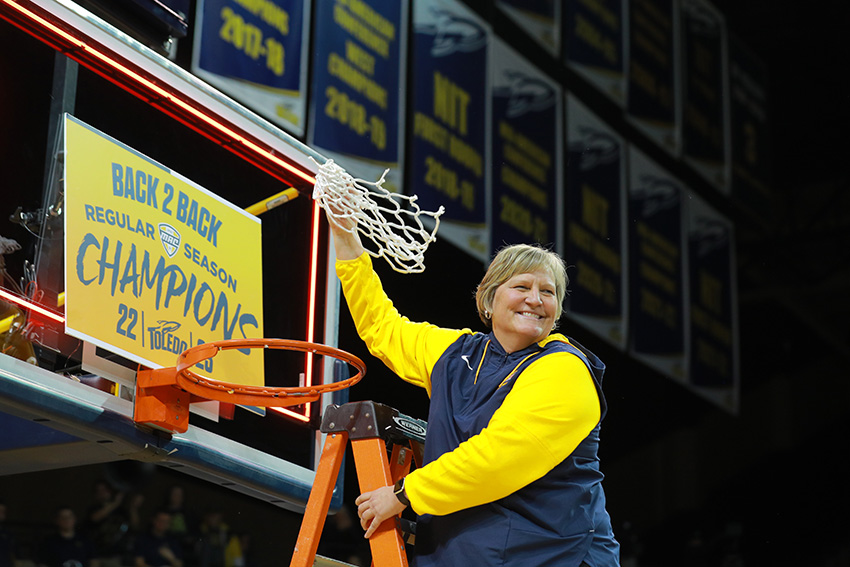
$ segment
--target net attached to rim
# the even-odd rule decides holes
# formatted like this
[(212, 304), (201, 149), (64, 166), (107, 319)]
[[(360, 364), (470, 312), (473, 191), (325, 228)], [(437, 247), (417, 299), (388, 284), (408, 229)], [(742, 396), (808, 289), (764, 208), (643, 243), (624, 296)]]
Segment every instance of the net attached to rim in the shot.
[[(352, 177), (340, 166), (330, 159), (319, 166), (312, 198), (323, 208), (331, 221), (347, 232), (359, 231), (377, 246), (377, 251), (367, 250), (369, 254), (376, 258), (383, 257), (395, 271), (403, 273), (419, 273), (424, 271), (424, 252), (435, 239), (440, 217), (444, 212), (442, 205), (437, 212), (422, 211), (416, 203), (417, 196), (408, 196), (391, 192), (382, 186), (389, 170), (385, 170), (379, 181), (371, 182)], [(419, 218), (423, 215), (434, 219), (434, 228), (429, 232)], [(407, 208), (401, 205), (406, 202)]]

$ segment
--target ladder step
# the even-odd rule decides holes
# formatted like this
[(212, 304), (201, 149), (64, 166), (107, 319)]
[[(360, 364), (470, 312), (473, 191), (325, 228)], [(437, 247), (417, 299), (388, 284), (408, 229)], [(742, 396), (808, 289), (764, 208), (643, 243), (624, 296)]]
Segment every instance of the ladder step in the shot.
[(356, 567), (354, 565), (330, 558), (318, 555), (316, 555), (313, 565), (315, 567)]
[[(369, 401), (328, 406), (323, 413), (320, 431), (327, 435), (291, 563), (289, 567), (355, 567), (341, 561), (317, 555), (316, 551), (346, 448), (350, 444), (354, 457), (361, 493), (392, 485), (408, 473), (413, 462), (421, 466), (427, 422), (408, 417), (388, 406)], [(368, 541), (375, 562), (383, 567), (408, 567), (405, 544), (412, 544), (415, 537), (415, 523), (399, 518), (397, 525), (382, 524)], [(388, 456), (388, 444), (392, 444), (392, 454)]]
[(402, 539), (406, 544), (415, 545), (416, 532), (417, 522), (404, 518), (399, 518), (397, 525), (401, 533)]
[(324, 433), (331, 433), (346, 431), (351, 439), (374, 438), (378, 437), (388, 441), (396, 443), (407, 439), (424, 445), (427, 428), (427, 422), (402, 414), (395, 409), (382, 404), (370, 401), (348, 403), (341, 406), (335, 405), (328, 406), (325, 410), (320, 430)]

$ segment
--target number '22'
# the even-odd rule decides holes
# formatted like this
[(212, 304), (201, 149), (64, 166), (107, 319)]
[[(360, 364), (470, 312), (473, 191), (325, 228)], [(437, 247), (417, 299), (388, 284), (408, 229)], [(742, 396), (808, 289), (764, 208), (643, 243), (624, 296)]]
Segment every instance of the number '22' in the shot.
[(135, 340), (136, 336), (133, 330), (138, 321), (138, 311), (134, 308), (130, 308), (124, 304), (119, 304), (118, 311), (120, 316), (116, 328), (117, 333), (133, 340)]

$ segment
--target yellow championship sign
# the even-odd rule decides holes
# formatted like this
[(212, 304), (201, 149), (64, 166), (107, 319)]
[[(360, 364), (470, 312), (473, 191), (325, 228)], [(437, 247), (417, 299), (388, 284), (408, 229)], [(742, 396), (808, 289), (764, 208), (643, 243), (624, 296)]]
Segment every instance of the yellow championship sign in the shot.
[[(165, 167), (67, 114), (65, 118), (65, 279), (66, 333), (93, 343), (150, 368), (174, 366), (178, 354), (192, 346), (216, 340), (263, 337), (261, 224), (259, 219)], [(263, 350), (244, 349), (200, 363), (196, 371), (211, 378), (248, 385), (264, 384)]]

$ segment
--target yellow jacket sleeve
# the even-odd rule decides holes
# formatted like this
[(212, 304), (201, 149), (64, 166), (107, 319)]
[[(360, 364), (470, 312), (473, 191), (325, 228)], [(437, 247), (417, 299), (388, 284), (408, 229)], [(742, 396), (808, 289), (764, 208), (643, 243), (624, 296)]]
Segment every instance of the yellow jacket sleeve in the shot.
[(336, 269), (342, 288), (359, 336), (364, 340), (371, 354), (383, 361), (390, 369), (406, 381), (425, 388), (430, 396), (430, 374), (438, 359), (448, 347), (464, 333), (471, 333), (469, 329), (460, 330), (446, 329), (427, 323), (415, 323), (400, 315), (383, 290), (379, 277), (372, 268), (371, 257), (365, 253), (353, 260), (337, 260)]
[(527, 367), (519, 376), (515, 385), (489, 423), (481, 432), (429, 464), (410, 473), (405, 482), (405, 491), (416, 514), (443, 515), (503, 498), (540, 478), (570, 455), (598, 423), (601, 417), (598, 394), (587, 367), (576, 355), (560, 352), (544, 356)]

